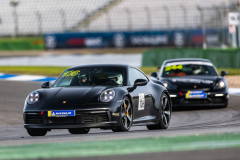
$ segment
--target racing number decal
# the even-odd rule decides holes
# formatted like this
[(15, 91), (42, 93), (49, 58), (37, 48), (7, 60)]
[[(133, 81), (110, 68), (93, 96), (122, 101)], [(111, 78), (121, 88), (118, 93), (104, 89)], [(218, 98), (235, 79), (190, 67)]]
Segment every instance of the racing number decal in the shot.
[(138, 110), (144, 110), (145, 104), (145, 100), (144, 93), (140, 93), (139, 95), (139, 99)]
[(73, 76), (79, 75), (77, 74), (81, 71), (79, 70), (75, 70), (77, 71), (66, 71), (65, 74), (64, 72), (62, 77), (66, 77)]
[(182, 69), (182, 65), (174, 65), (172, 66), (167, 66), (165, 67), (165, 71), (176, 70), (177, 69), (181, 70)]

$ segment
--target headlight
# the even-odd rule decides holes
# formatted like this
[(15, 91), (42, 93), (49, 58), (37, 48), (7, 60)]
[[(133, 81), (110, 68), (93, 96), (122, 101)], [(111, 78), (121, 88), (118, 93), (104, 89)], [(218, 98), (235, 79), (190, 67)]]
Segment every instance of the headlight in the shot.
[(162, 81), (163, 84), (165, 88), (170, 89), (175, 89), (177, 88), (173, 86), (170, 82), (166, 81)]
[(112, 100), (115, 96), (115, 91), (111, 89), (110, 90), (106, 90), (101, 93), (100, 97), (100, 101), (104, 102), (108, 102)]
[(30, 93), (27, 100), (28, 104), (33, 104), (38, 101), (39, 101), (39, 93), (37, 92), (33, 92), (31, 93)]
[(163, 83), (165, 88), (169, 87), (168, 86), (168, 83), (165, 82)]
[(216, 84), (215, 89), (221, 89), (226, 87), (226, 83), (222, 80), (220, 81)]

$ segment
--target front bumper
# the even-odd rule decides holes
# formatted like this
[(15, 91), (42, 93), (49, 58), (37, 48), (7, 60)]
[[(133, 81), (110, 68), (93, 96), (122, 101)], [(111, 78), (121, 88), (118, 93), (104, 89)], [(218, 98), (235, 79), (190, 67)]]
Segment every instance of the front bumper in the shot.
[(169, 91), (173, 107), (190, 106), (209, 106), (209, 107), (213, 106), (217, 106), (221, 107), (228, 105), (228, 100), (229, 96), (227, 92), (204, 92), (207, 93), (207, 97), (205, 98), (194, 98), (196, 99), (190, 98), (186, 98), (186, 93), (182, 92), (182, 94), (176, 91)]
[(102, 123), (93, 123), (77, 124), (24, 124), (24, 127), (27, 129), (61, 129), (78, 128), (86, 128), (84, 127), (89, 128), (111, 128), (116, 126), (116, 122), (106, 122)]
[[(113, 113), (113, 105), (110, 109), (102, 108), (76, 109), (75, 110), (75, 116), (63, 117), (48, 117), (47, 110), (44, 110), (43, 115), (41, 110), (37, 110), (25, 111), (23, 115), (24, 123), (24, 127), (27, 129), (33, 128), (38, 129), (59, 129), (80, 128), (109, 128), (118, 127), (120, 124), (120, 115), (118, 111), (115, 107), (122, 105), (120, 104), (116, 104), (114, 108), (115, 108)], [(65, 110), (63, 109), (58, 109), (61, 110)]]

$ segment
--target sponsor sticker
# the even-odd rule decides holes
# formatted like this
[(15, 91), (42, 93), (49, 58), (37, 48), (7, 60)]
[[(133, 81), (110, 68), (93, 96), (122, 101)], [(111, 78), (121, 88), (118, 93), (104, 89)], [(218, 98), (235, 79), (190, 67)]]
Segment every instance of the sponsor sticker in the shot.
[(144, 110), (145, 104), (145, 100), (144, 93), (140, 93), (139, 95), (139, 99), (138, 110)]
[(168, 43), (168, 36), (166, 35), (162, 35), (156, 34), (158, 35), (133, 35), (130, 37), (130, 41), (132, 45), (167, 45)]
[(172, 78), (172, 80), (171, 78), (172, 82), (176, 82), (189, 83), (193, 83), (202, 84), (200, 83), (207, 84), (211, 84), (215, 81), (200, 79), (193, 79), (187, 78), (189, 79), (179, 78)]
[(65, 110), (63, 111), (48, 111), (48, 117), (62, 117), (71, 116), (75, 116), (75, 110)]
[(55, 49), (57, 45), (57, 41), (55, 36), (51, 35), (47, 36), (45, 38), (45, 45), (47, 49)]
[(168, 66), (181, 65), (188, 65), (192, 64), (197, 65), (202, 65), (213, 66), (213, 64), (209, 62), (197, 61), (183, 61), (179, 62), (174, 62), (168, 63), (164, 66)]
[(123, 33), (116, 33), (115, 35), (114, 33), (113, 39), (113, 43), (116, 48), (124, 48), (126, 44), (126, 38)]
[(188, 91), (186, 95), (186, 98), (207, 98), (207, 94), (203, 91)]

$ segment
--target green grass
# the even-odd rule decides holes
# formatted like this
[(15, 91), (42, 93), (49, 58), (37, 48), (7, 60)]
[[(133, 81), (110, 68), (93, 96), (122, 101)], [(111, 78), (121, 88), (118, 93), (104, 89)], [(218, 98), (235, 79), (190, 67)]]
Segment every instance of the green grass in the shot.
[(111, 140), (107, 140), (84, 142), (79, 142), (57, 143), (33, 144), (28, 145), (12, 146), (8, 146), (0, 147), (0, 159), (31, 159), (36, 158), (40, 159), (45, 158), (83, 157), (113, 155), (130, 154), (145, 153), (158, 152), (177, 151), (198, 150), (202, 150), (228, 148), (236, 148), (240, 147), (240, 133), (226, 133), (224, 134), (195, 135), (189, 136), (167, 137), (139, 138), (133, 139)]
[(69, 67), (61, 67), (43, 66), (0, 66), (0, 73), (13, 74), (20, 74), (37, 75), (41, 75), (55, 77), (59, 76), (62, 72), (68, 68)]
[(0, 38), (0, 50), (9, 51), (9, 50), (13, 51), (20, 50), (44, 50), (45, 48), (44, 40), (43, 37), (21, 37), (19, 38)]
[[(68, 68), (69, 67), (61, 67), (43, 66), (0, 66), (0, 73), (13, 74), (20, 74), (37, 75), (41, 75), (55, 77), (59, 76), (62, 72)], [(224, 70), (228, 71), (229, 75), (240, 75), (240, 69), (219, 68), (218, 68), (218, 70), (219, 74), (221, 70)], [(140, 67), (140, 69), (148, 75), (152, 72), (156, 72), (157, 71), (157, 67)]]
[(39, 36), (37, 37), (15, 37), (17, 38), (8, 37), (0, 38), (0, 42), (7, 42), (5, 41), (9, 42), (12, 41), (10, 42), (18, 41), (33, 40), (39, 39), (43, 39), (43, 37)]

